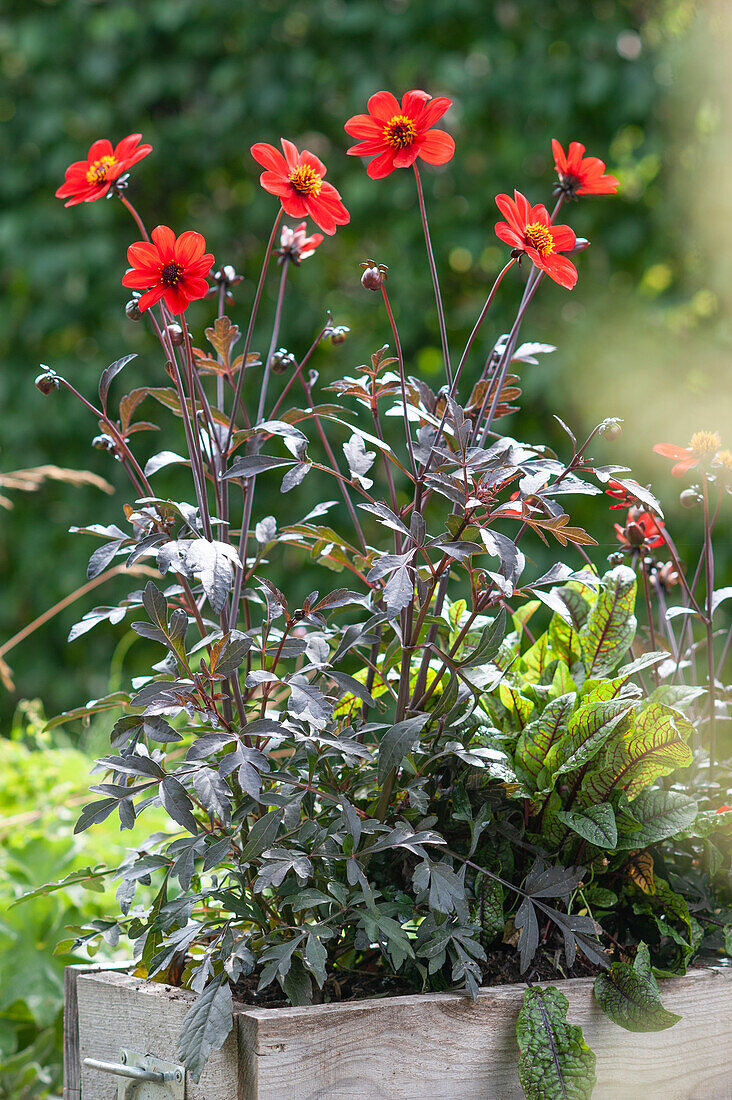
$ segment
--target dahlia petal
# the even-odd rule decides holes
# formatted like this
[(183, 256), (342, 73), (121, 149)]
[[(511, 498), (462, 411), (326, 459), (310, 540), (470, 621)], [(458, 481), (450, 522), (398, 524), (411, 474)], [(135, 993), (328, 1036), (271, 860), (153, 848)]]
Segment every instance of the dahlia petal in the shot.
[(596, 195), (615, 195), (619, 186), (619, 180), (615, 177), (609, 174), (604, 174), (596, 180), (586, 181), (582, 186), (578, 188), (576, 194), (581, 195), (593, 194)]
[(113, 155), (113, 148), (109, 139), (101, 139), (96, 141), (90, 146), (88, 154), (88, 161), (91, 163), (105, 156), (109, 156)]
[(300, 157), (300, 165), (309, 165), (322, 177), (326, 175), (327, 169), (321, 160), (314, 154), (304, 149)]
[(570, 142), (568, 149), (567, 161), (570, 172), (573, 172), (580, 167), (585, 151), (585, 146), (578, 142)]
[(374, 139), (372, 140), (364, 140), (353, 146), (349, 147), (347, 151), (348, 155), (359, 156), (371, 156), (376, 155), (384, 151), (387, 147), (382, 139)]
[(552, 152), (557, 173), (566, 174), (567, 170), (567, 160), (562, 146), (557, 139), (552, 139)]
[(414, 141), (411, 145), (395, 150), (394, 154), (393, 163), (395, 168), (406, 168), (411, 166), (415, 161), (419, 154), (419, 143)]
[(453, 157), (455, 150), (455, 143), (451, 136), (442, 130), (434, 129), (426, 132), (420, 145), (419, 157), (428, 163), (435, 164), (445, 164)]
[(204, 297), (208, 293), (209, 285), (205, 278), (199, 277), (189, 277), (187, 276), (177, 284), (179, 290), (190, 300), (198, 300)]
[(576, 234), (570, 227), (563, 225), (558, 225), (551, 228), (552, 235), (554, 242), (555, 250), (561, 252), (570, 250), (576, 245)]
[(495, 200), (497, 206), (509, 224), (515, 231), (523, 236), (523, 232), (525, 220), (520, 217), (516, 202), (505, 194), (499, 194)]
[(160, 268), (160, 264), (153, 270), (149, 268), (145, 269), (141, 269), (133, 268), (126, 271), (122, 279), (122, 285), (130, 289), (146, 289), (156, 284), (159, 278)]
[(402, 97), (400, 113), (411, 118), (416, 122), (424, 107), (430, 101), (431, 96), (422, 90), (413, 90), (405, 93)]
[(164, 289), (163, 295), (166, 306), (172, 314), (177, 315), (182, 314), (186, 309), (189, 303), (189, 299), (179, 286), (172, 286)]
[(206, 243), (204, 238), (200, 233), (193, 231), (186, 231), (179, 236), (175, 243), (174, 254), (176, 262), (186, 268), (195, 263), (205, 251)]
[[(143, 312), (160, 300), (163, 296), (165, 292), (165, 284), (159, 283), (138, 299), (138, 308)], [(123, 278), (123, 285), (130, 285), (125, 283)]]
[(141, 269), (147, 267), (151, 269), (158, 270), (160, 266), (160, 257), (157, 249), (153, 244), (146, 242), (136, 242), (129, 246), (127, 250), (127, 259), (131, 266), (137, 269)]
[(691, 456), (675, 464), (671, 471), (672, 476), (679, 477), (683, 476), (690, 470), (698, 465), (699, 459), (693, 456)]
[(288, 171), (286, 162), (282, 154), (274, 147), (267, 143), (255, 143), (250, 149), (251, 154), (256, 161), (266, 169), (280, 176), (286, 176)]
[(401, 107), (398, 101), (393, 94), (387, 91), (379, 91), (370, 97), (367, 104), (368, 111), (377, 121), (386, 122), (396, 115), (401, 114)]
[(113, 154), (116, 160), (123, 160), (132, 155), (139, 144), (142, 135), (138, 133), (129, 135), (116, 144)]
[(424, 103), (420, 114), (415, 120), (419, 129), (427, 129), (433, 126), (447, 111), (452, 105), (452, 100), (445, 97), (437, 97)]
[(572, 289), (577, 282), (578, 274), (576, 267), (570, 260), (563, 256), (556, 255), (552, 255), (542, 259), (541, 263), (538, 264), (550, 277), (560, 285), (567, 289)]
[(90, 186), (89, 191), (85, 196), (83, 200), (85, 202), (93, 202), (106, 195), (110, 188), (112, 180)]
[(382, 129), (369, 114), (359, 114), (348, 119), (344, 126), (345, 132), (354, 137), (363, 138), (370, 138), (381, 134)]
[(315, 202), (320, 206), (324, 206), (329, 212), (337, 224), (341, 225), (348, 224), (350, 220), (350, 215), (342, 201), (340, 194), (332, 185), (324, 183), (321, 190), (320, 194), (310, 200)]
[(653, 446), (653, 451), (665, 457), (677, 460), (688, 457), (692, 457), (693, 453), (690, 448), (684, 448), (676, 445), (659, 443)]
[(71, 206), (80, 204), (81, 202), (85, 201), (83, 195), (77, 195), (70, 198), (64, 203), (64, 207), (66, 208)]
[(168, 227), (163, 225), (159, 225), (152, 230), (151, 237), (158, 250), (161, 262), (165, 264), (174, 260), (176, 238), (172, 230)]
[(305, 199), (290, 187), (288, 193), (281, 195), (280, 198), (283, 210), (289, 215), (293, 217), (300, 217), (307, 216), (308, 212), (308, 208)]
[(280, 140), (288, 170), (290, 171), (298, 166), (301, 156), (295, 144), (287, 139), (281, 138)]
[(521, 224), (522, 229), (529, 223), (534, 220), (533, 215), (533, 209), (531, 205), (523, 194), (515, 189), (514, 194), (517, 216)]
[(290, 193), (292, 189), (291, 185), (287, 177), (275, 172), (265, 171), (260, 176), (260, 185), (267, 191), (272, 194), (280, 196)]
[(367, 173), (370, 178), (375, 179), (386, 178), (394, 169), (394, 150), (390, 148), (370, 162), (367, 168)]
[(214, 265), (215, 259), (214, 255), (210, 253), (206, 253), (191, 265), (186, 273), (188, 277), (202, 278), (206, 278)]
[(505, 222), (500, 222), (495, 225), (495, 233), (503, 242), (510, 245), (511, 247), (524, 249), (524, 238)]
[(153, 151), (153, 147), (147, 143), (139, 146), (131, 155), (124, 159), (123, 164), (123, 170), (127, 170), (142, 159), (147, 156)]
[(538, 204), (530, 208), (530, 216), (528, 220), (530, 222), (538, 222), (546, 226), (551, 225), (550, 217), (547, 208), (542, 204)]

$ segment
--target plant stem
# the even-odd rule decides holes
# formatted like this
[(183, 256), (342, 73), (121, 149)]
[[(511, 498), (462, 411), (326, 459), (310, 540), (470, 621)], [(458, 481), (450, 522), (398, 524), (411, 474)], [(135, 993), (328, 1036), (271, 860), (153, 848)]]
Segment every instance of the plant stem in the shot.
[(405, 372), (402, 348), (397, 328), (384, 282), (382, 281), (381, 289), (385, 305), (395, 342), (395, 349), (397, 353), (402, 400), (406, 442), (410, 458), (412, 473), (416, 482), (418, 478), (416, 461), (414, 455), (408, 413)]
[(237, 405), (240, 405), (245, 419), (245, 424), (249, 427), (249, 421), (242, 400), (242, 386), (255, 323), (261, 299), (267, 272), (277, 231), (284, 211), (280, 208), (274, 222), (267, 245), (264, 259), (248, 325), (243, 352), (242, 365), (236, 384), (234, 398), (224, 452), (228, 452), (235, 422)]
[(415, 161), (413, 165), (417, 188), (418, 199), (428, 258), (435, 296), (445, 368), (448, 384), (452, 385), (452, 376), (444, 310), (428, 224), (423, 192), (419, 170)]
[(271, 372), (271, 361), (279, 335), (285, 287), (289, 266), (289, 257), (285, 256), (283, 261), (271, 341), (265, 362), (258, 409), (255, 423), (259, 423), (263, 420), (267, 393)]
[(150, 238), (141, 217), (140, 216), (135, 208), (124, 195), (121, 191), (117, 190), (116, 193), (123, 204), (129, 211), (136, 223), (145, 241), (149, 243)]
[(708, 479), (705, 474), (703, 482), (704, 524), (704, 538), (706, 585), (706, 614), (705, 619), (708, 680), (709, 720), (709, 749), (710, 779), (714, 778), (716, 759), (716, 671), (714, 654), (713, 613), (714, 563), (710, 521)]

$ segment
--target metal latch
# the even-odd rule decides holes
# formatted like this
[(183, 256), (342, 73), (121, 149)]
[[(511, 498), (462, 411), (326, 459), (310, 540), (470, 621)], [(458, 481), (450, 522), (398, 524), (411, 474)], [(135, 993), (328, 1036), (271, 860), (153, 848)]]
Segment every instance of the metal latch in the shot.
[(123, 1079), (119, 1082), (117, 1096), (118, 1100), (185, 1100), (185, 1071), (183, 1066), (161, 1060), (150, 1055), (143, 1055), (123, 1048), (120, 1052), (120, 1063), (115, 1063), (89, 1058), (84, 1059), (84, 1066), (98, 1071), (115, 1075)]

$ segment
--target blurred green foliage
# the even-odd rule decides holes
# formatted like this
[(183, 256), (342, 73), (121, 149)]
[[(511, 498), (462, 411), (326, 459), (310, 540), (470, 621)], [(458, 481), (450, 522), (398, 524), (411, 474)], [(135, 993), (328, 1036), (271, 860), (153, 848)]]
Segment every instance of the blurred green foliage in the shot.
[[(94, 892), (77, 884), (10, 908), (19, 895), (63, 878), (79, 868), (101, 864), (116, 866), (129, 846), (137, 843), (132, 833), (121, 834), (117, 823), (110, 821), (79, 837), (72, 834), (81, 806), (88, 798), (89, 772), (102, 731), (87, 731), (84, 751), (67, 743), (63, 734), (43, 734), (45, 718), (39, 699), (22, 703), (15, 715), (8, 738), (0, 738), (0, 996), (0, 1100), (24, 1100), (47, 1095), (48, 1088), (60, 1094), (62, 1035), (63, 973), (65, 965), (86, 960), (86, 953), (75, 954), (68, 948), (54, 955), (59, 940), (69, 943), (65, 929), (102, 917), (115, 907), (114, 892), (117, 884), (97, 880)], [(114, 951), (105, 945), (103, 955), (107, 961), (115, 959)], [(163, 826), (163, 818), (157, 813), (157, 827)]]
[[(710, 71), (713, 19), (695, 0), (385, 0), (216, 0), (5, 0), (0, 21), (3, 291), (0, 313), (0, 470), (49, 462), (89, 468), (123, 485), (122, 471), (88, 444), (99, 429), (67, 393), (43, 399), (32, 386), (39, 361), (50, 364), (83, 391), (92, 391), (102, 366), (127, 351), (141, 352), (125, 374), (129, 386), (161, 378), (161, 367), (146, 329), (124, 318), (124, 249), (138, 234), (118, 201), (66, 209), (53, 195), (69, 162), (84, 157), (91, 140), (141, 131), (155, 152), (135, 169), (130, 194), (149, 222), (201, 230), (220, 263), (233, 263), (245, 274), (232, 315), (245, 319), (276, 203), (259, 189), (249, 145), (285, 135), (321, 154), (353, 217), (294, 278), (281, 340), (301, 354), (328, 309), (353, 332), (345, 347), (323, 350), (314, 362), (324, 382), (358, 363), (390, 337), (377, 299), (360, 289), (358, 262), (371, 255), (387, 264), (410, 371), (436, 382), (439, 343), (411, 175), (400, 172), (377, 184), (367, 179), (362, 163), (347, 157), (343, 123), (375, 90), (420, 88), (455, 99), (447, 120), (457, 141), (457, 156), (443, 171), (425, 171), (427, 201), (455, 348), (461, 345), (506, 254), (493, 235), (495, 193), (518, 186), (534, 201), (551, 201), (550, 139), (581, 140), (622, 178), (622, 198), (584, 202), (568, 210), (568, 221), (594, 244), (580, 259), (580, 284), (572, 295), (546, 285), (524, 335), (561, 345), (551, 362), (526, 374), (524, 412), (503, 429), (563, 445), (548, 415), (556, 410), (581, 433), (604, 415), (625, 415), (631, 431), (601, 457), (615, 462), (642, 455), (641, 480), (668, 471), (650, 457), (649, 415), (670, 376), (666, 352), (695, 365), (690, 383), (682, 366), (678, 378), (687, 400), (716, 408), (710, 382), (719, 299), (699, 248), (691, 249), (679, 211), (684, 199), (676, 172), (680, 164), (693, 177), (699, 146), (712, 140), (719, 122), (716, 101), (688, 95), (695, 50)], [(53, 484), (0, 513), (1, 641), (83, 582), (90, 541), (66, 534), (71, 523), (116, 521), (119, 505), (96, 491)], [(20, 697), (41, 693), (50, 713), (104, 691), (115, 632), (104, 627), (95, 634), (93, 669), (84, 643), (66, 647), (67, 629), (83, 612), (128, 590), (122, 581), (62, 614), (10, 655)], [(518, 277), (504, 287), (484, 344), (509, 325), (519, 294)], [(578, 521), (607, 528), (603, 553), (612, 548), (612, 530), (602, 506), (588, 502)], [(254, 346), (265, 344), (275, 288), (271, 280)], [(196, 304), (188, 314), (197, 337), (212, 314), (211, 304)], [(0, 718), (11, 714), (15, 699), (0, 689)], [(653, 346), (643, 353), (643, 379), (635, 373), (640, 338)], [(312, 483), (301, 490), (300, 514), (306, 513)], [(156, 446), (151, 436), (143, 446), (143, 458)], [(713, 343), (699, 356), (700, 339)]]

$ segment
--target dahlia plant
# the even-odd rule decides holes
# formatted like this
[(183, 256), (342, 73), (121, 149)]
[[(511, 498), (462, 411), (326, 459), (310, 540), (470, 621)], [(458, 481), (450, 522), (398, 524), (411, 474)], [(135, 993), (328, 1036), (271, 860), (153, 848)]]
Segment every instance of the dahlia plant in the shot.
[[(150, 232), (128, 198), (128, 169), (151, 150), (134, 134), (115, 147), (98, 141), (57, 192), (71, 204), (116, 195), (131, 212), (141, 239), (130, 244), (122, 284), (135, 292), (126, 314), (151, 325), (150, 381), (110, 404), (110, 388), (132, 356), (126, 355), (103, 370), (94, 400), (49, 368), (36, 381), (43, 394), (65, 388), (81, 399), (99, 425), (98, 443), (126, 468), (132, 486), (119, 525), (74, 528), (97, 540), (88, 575), (99, 576), (115, 558), (151, 566), (157, 576), (116, 605), (89, 610), (71, 632), (72, 641), (103, 622), (124, 620), (157, 651), (149, 674), (54, 721), (107, 714), (111, 742), (77, 826), (79, 832), (115, 813), (126, 830), (153, 804), (169, 814), (170, 832), (153, 836), (118, 867), (89, 869), (77, 881), (116, 876), (120, 912), (75, 933), (74, 947), (129, 937), (136, 974), (185, 986), (199, 994), (180, 1035), (180, 1054), (195, 1077), (230, 1030), (233, 991), (255, 1003), (305, 1004), (355, 993), (464, 988), (470, 997), (512, 958), (530, 986), (517, 1027), (525, 1092), (559, 1095), (590, 1096), (595, 1056), (568, 1024), (563, 996), (529, 984), (536, 975), (597, 974), (597, 999), (611, 1018), (632, 1031), (669, 1027), (677, 1018), (663, 1009), (654, 975), (683, 971), (693, 956), (729, 947), (729, 911), (719, 899), (719, 838), (732, 822), (709, 780), (709, 732), (727, 704), (713, 663), (725, 659), (711, 616), (730, 590), (714, 591), (708, 567), (687, 583), (655, 496), (619, 465), (597, 465), (590, 452), (599, 435), (617, 436), (618, 420), (606, 419), (580, 444), (568, 426), (565, 454), (500, 432), (498, 422), (516, 411), (522, 371), (555, 348), (519, 339), (526, 312), (546, 276), (570, 290), (579, 278), (573, 261), (588, 244), (556, 219), (570, 198), (615, 193), (617, 181), (577, 143), (553, 146), (558, 179), (554, 209), (501, 193), (496, 233), (508, 252), (461, 355), (452, 357), (418, 161), (445, 166), (455, 153), (452, 137), (435, 127), (451, 101), (411, 90), (400, 101), (382, 90), (345, 126), (374, 181), (403, 168), (413, 173), (441, 334), (445, 382), (436, 392), (409, 368), (388, 293), (388, 266), (365, 261), (361, 283), (380, 300), (384, 337), (368, 361), (324, 387), (336, 396), (323, 402), (313, 365), (324, 340), (343, 345), (347, 330), (326, 318), (305, 350), (281, 347), (288, 279), (326, 245), (305, 218), (329, 236), (350, 217), (320, 158), (288, 141), (252, 146), (264, 190), (280, 200), (256, 287), (241, 329), (234, 314), (240, 276), (210, 253), (201, 234), (158, 226)], [(629, 514), (617, 528), (621, 548), (609, 571), (589, 559), (597, 540), (572, 521), (571, 497), (606, 494)], [(685, 471), (702, 468), (706, 560), (710, 557), (709, 495), (728, 486), (729, 463), (706, 439), (673, 454)], [(301, 603), (275, 584), (284, 550), (323, 578)], [(511, 332), (485, 339), (483, 324), (499, 289), (519, 299)], [(332, 479), (334, 499), (304, 506), (301, 486), (314, 468)], [(281, 271), (273, 322), (263, 326), (260, 306), (273, 256)], [(682, 681), (697, 660), (696, 622), (711, 645), (710, 680)], [(170, 500), (164, 488), (173, 464), (190, 471), (191, 497)], [(206, 297), (212, 302), (206, 332), (189, 332), (187, 306)], [(530, 537), (554, 549), (552, 565), (540, 575), (527, 552)], [(144, 447), (156, 406), (171, 449)], [(291, 519), (283, 526), (270, 514), (276, 490), (291, 496)], [(139, 882), (158, 884), (152, 907), (135, 904)], [(639, 577), (649, 618), (639, 631), (634, 609)], [(383, 417), (397, 415), (399, 443), (389, 444)], [(683, 596), (678, 608), (666, 606), (674, 583)], [(572, 1040), (556, 1049), (556, 1029)], [(705, 603), (694, 593), (707, 576)]]

